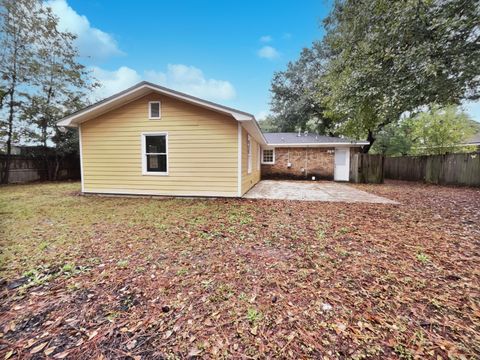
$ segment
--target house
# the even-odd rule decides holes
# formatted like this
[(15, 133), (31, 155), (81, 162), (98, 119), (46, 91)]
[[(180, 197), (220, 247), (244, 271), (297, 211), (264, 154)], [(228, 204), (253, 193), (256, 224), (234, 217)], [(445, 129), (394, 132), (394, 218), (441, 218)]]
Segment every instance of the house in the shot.
[(262, 148), (262, 178), (286, 178), (309, 179), (313, 178), (318, 179), (325, 179), (341, 181), (348, 181), (350, 178), (350, 157), (356, 152), (360, 152), (361, 146), (369, 144), (366, 142), (353, 141), (345, 138), (323, 136), (306, 133), (264, 133), (268, 144)]
[[(331, 178), (334, 172), (337, 180), (348, 180), (349, 156), (350, 149), (359, 147), (363, 144), (337, 138), (302, 136), (293, 141), (292, 134), (263, 134), (253, 115), (147, 82), (141, 83), (70, 115), (58, 122), (58, 127), (78, 127), (81, 159), (82, 192), (87, 193), (186, 196), (238, 197), (243, 195), (260, 180), (262, 171), (280, 176), (282, 168), (286, 177), (289, 172), (312, 174), (322, 177)], [(337, 165), (332, 171), (334, 158)], [(298, 162), (306, 163), (302, 169)], [(322, 163), (329, 169), (324, 171)]]

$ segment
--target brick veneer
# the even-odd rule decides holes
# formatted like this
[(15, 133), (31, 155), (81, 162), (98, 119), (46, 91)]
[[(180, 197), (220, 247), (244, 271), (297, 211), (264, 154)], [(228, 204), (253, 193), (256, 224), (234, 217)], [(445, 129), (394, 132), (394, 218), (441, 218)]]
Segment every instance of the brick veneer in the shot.
[[(262, 178), (268, 179), (281, 178), (287, 178), (310, 179), (312, 175), (319, 179), (333, 179), (334, 175), (334, 148), (275, 148), (275, 164), (271, 165), (267, 164), (262, 164)], [(288, 162), (291, 162), (291, 167), (287, 167)]]

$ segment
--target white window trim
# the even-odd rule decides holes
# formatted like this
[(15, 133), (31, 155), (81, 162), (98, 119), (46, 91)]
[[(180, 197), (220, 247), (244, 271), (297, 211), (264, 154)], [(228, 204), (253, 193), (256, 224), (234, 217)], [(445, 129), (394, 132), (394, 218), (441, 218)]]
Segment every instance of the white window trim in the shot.
[(247, 174), (251, 174), (252, 172), (252, 140), (250, 135), (248, 133), (247, 138)]
[(262, 153), (260, 144), (257, 144), (257, 170), (260, 171), (261, 169), (261, 159)]
[[(169, 172), (169, 165), (168, 142), (168, 132), (145, 132), (141, 134), (141, 151), (142, 171), (142, 175), (164, 176), (168, 176)], [(162, 155), (165, 154), (166, 156), (166, 172), (159, 172), (147, 171), (146, 148), (146, 136), (165, 136), (166, 144), (166, 153), (157, 153)]]
[[(157, 120), (161, 119), (161, 102), (159, 101), (149, 101), (148, 104), (148, 111), (149, 119), (152, 120)], [(158, 103), (159, 105), (159, 116), (157, 117), (152, 117), (151, 112), (151, 105), (155, 103)]]
[[(271, 165), (275, 164), (275, 148), (262, 148), (261, 157), (261, 163), (264, 164)], [(271, 150), (273, 151), (272, 162), (266, 162), (262, 160), (264, 159), (263, 154), (264, 150)]]

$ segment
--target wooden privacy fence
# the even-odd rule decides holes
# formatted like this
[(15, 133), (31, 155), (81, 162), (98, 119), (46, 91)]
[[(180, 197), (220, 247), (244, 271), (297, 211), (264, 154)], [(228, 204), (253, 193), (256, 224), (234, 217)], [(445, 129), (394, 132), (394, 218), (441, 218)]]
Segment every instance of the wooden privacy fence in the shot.
[(373, 155), (360, 153), (356, 153), (352, 155), (350, 163), (350, 178), (352, 182), (361, 183), (383, 183), (384, 179), (384, 162), (385, 158), (380, 155)]
[(480, 186), (480, 151), (473, 153), (467, 153), (440, 155), (422, 156), (389, 157), (385, 159), (384, 170), (385, 178), (390, 179), (422, 181), (435, 184), (450, 185)]
[[(44, 157), (36, 156), (12, 155), (11, 157), (9, 177), (8, 183), (23, 183), (27, 182), (48, 180), (49, 178), (49, 166), (58, 167), (58, 170), (56, 180), (80, 179), (80, 161), (78, 156), (71, 155), (63, 158), (57, 163), (55, 156), (49, 156), (47, 163)], [(7, 155), (0, 155), (0, 175), (5, 171)]]

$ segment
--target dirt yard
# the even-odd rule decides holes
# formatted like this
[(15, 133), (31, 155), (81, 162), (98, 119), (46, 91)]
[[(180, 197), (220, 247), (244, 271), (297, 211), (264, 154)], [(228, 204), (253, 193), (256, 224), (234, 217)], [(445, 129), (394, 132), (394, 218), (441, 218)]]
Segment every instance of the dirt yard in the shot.
[(356, 185), (360, 189), (400, 202), (396, 204), (348, 204), (342, 203), (233, 199), (208, 200), (86, 197), (78, 195), (80, 183), (20, 185), (0, 188), (1, 235), (0, 358), (109, 359), (236, 358), (382, 358), (458, 358), (472, 359), (480, 357), (480, 189), (452, 188), (398, 182), (384, 185)]

